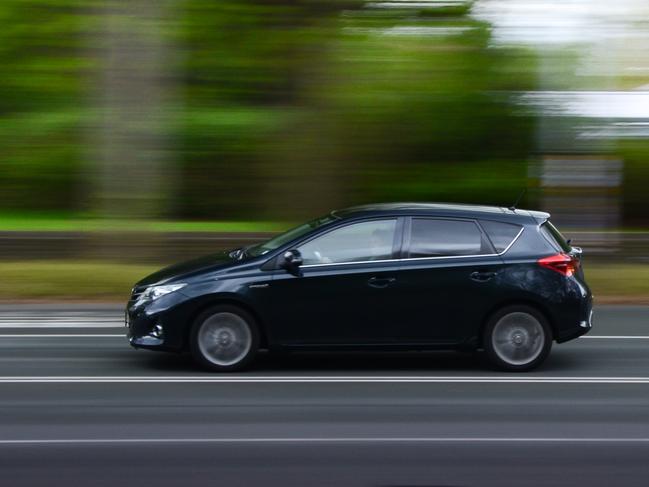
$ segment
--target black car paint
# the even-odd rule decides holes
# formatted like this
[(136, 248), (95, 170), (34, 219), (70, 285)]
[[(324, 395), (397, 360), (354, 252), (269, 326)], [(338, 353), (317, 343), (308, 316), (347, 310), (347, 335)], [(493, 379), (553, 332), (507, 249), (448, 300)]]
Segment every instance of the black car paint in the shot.
[[(136, 284), (135, 292), (152, 285), (187, 283), (184, 288), (139, 306), (132, 300), (126, 305), (130, 340), (133, 347), (173, 351), (187, 350), (189, 333), (195, 317), (209, 306), (220, 303), (236, 304), (249, 311), (257, 320), (262, 332), (262, 346), (277, 350), (338, 349), (371, 349), (398, 350), (479, 347), (481, 329), (489, 315), (505, 305), (516, 303), (533, 305), (547, 317), (558, 343), (586, 333), (590, 325), (592, 298), (581, 270), (570, 278), (536, 264), (539, 257), (556, 254), (556, 246), (540, 234), (539, 227), (550, 216), (542, 213), (486, 207), (479, 208), (456, 205), (404, 205), (395, 204), (353, 208), (334, 213), (337, 219), (263, 256), (237, 258), (241, 253), (220, 253), (172, 266), (152, 274)], [(292, 275), (279, 265), (284, 252), (316, 236), (343, 225), (371, 219), (398, 218), (397, 231), (401, 234), (412, 217), (470, 220), (477, 222), (488, 220), (519, 224), (523, 229), (506, 252), (473, 256), (405, 259), (406, 240), (396, 242), (393, 259), (371, 262), (303, 266), (301, 276)], [(151, 337), (150, 332), (157, 323), (164, 328), (164, 338)], [(585, 320), (588, 327), (580, 326)]]

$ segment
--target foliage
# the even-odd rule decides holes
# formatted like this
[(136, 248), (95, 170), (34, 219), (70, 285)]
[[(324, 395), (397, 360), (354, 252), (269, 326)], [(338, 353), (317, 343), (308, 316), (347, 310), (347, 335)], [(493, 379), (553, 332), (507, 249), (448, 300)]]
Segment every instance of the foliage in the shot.
[[(130, 168), (129, 179), (168, 178), (169, 193), (155, 199), (173, 202), (166, 217), (188, 219), (266, 219), (295, 220), (339, 206), (378, 200), (458, 200), (500, 204), (525, 185), (525, 164), (532, 147), (530, 117), (516, 112), (508, 93), (532, 87), (534, 61), (528, 53), (490, 47), (489, 26), (470, 18), (470, 6), (410, 9), (379, 9), (358, 0), (180, 0), (164, 3), (166, 16), (159, 18), (116, 16), (120, 28), (163, 37), (174, 81), (168, 102), (160, 108), (170, 127), (164, 146), (172, 168), (168, 173), (153, 173), (144, 165)], [(97, 135), (93, 133), (106, 111), (101, 82), (107, 69), (101, 36), (116, 3), (72, 0), (4, 0), (0, 5), (0, 138), (0, 210), (74, 211), (93, 215), (94, 176), (103, 174), (95, 150)], [(146, 42), (132, 49), (147, 48)]]
[(3, 0), (0, 4), (0, 119), (0, 207), (9, 208), (58, 209), (74, 208), (78, 201), (78, 188), (82, 174), (81, 162), (84, 156), (83, 122), (89, 116), (83, 104), (84, 92), (88, 89), (87, 74), (93, 62), (82, 54), (83, 41), (88, 29), (92, 27), (92, 17), (83, 14), (82, 2), (75, 0)]

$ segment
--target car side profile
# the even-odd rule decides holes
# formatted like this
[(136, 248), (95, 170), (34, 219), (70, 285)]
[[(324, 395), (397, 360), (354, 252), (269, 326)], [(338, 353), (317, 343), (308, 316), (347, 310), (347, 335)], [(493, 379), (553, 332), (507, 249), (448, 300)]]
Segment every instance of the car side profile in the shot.
[(235, 371), (247, 366), (261, 348), (272, 351), (347, 350), (413, 351), (445, 349), (483, 350), (493, 365), (507, 371), (527, 371), (539, 365), (547, 358), (553, 342), (562, 343), (589, 332), (592, 320), (592, 295), (585, 281), (581, 261), (581, 249), (571, 247), (549, 220), (549, 213), (496, 207), (450, 204), (396, 203), (361, 206), (335, 211), (261, 243), (171, 266), (136, 283), (126, 309), (129, 342), (133, 347), (176, 352), (189, 351), (198, 363), (214, 371)]

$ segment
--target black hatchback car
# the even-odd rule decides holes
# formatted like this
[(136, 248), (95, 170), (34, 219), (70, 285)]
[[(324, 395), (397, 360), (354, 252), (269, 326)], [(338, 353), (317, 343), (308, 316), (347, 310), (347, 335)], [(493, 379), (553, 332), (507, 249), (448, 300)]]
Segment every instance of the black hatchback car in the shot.
[(409, 351), (442, 349), (483, 350), (494, 365), (504, 370), (523, 371), (537, 367), (547, 357), (553, 341), (561, 343), (587, 333), (591, 327), (592, 297), (580, 264), (581, 250), (570, 245), (550, 222), (548, 213), (484, 206), (397, 203), (362, 206), (335, 211), (262, 243), (168, 267), (141, 280), (133, 289), (126, 313), (129, 339), (133, 347), (177, 352), (190, 351), (197, 362), (215, 371), (234, 371), (246, 366), (260, 349), (296, 351), (321, 350), (354, 350)]

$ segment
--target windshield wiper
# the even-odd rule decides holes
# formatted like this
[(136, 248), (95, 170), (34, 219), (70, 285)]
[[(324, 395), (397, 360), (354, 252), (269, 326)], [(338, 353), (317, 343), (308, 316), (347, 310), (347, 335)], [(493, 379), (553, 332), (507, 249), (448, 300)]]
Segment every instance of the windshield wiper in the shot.
[(239, 247), (241, 248), (237, 248), (229, 252), (228, 255), (231, 259), (235, 259), (240, 260), (241, 256), (242, 255), (244, 251), (244, 247)]
[(254, 244), (252, 245), (244, 246), (237, 249), (231, 252), (229, 255), (233, 258), (240, 260), (244, 259), (244, 258), (249, 256), (248, 251), (255, 246)]

